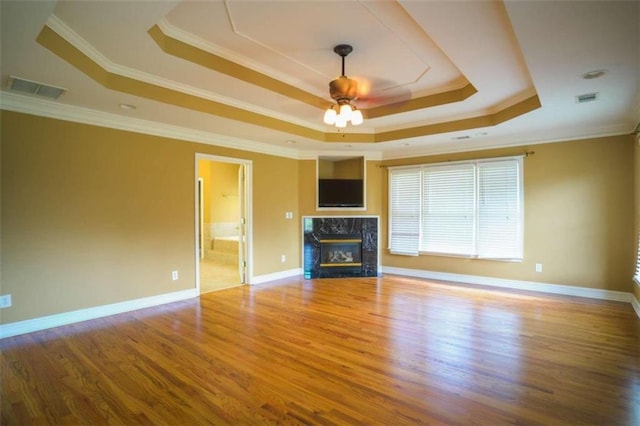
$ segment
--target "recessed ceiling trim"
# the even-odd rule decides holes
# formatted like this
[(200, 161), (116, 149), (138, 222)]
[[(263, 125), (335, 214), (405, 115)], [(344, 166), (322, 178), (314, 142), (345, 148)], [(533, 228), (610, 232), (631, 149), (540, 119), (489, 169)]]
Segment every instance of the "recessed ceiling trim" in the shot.
[[(255, 106), (242, 103), (236, 100), (201, 90), (147, 73), (133, 69), (114, 63), (80, 36), (62, 21), (53, 14), (47, 21), (46, 26), (50, 27), (55, 33), (77, 49), (107, 72), (127, 77), (132, 79), (167, 88), (225, 104), (233, 106), (245, 110), (253, 111), (260, 114), (269, 115), (266, 111), (261, 111)], [(286, 117), (279, 118), (289, 122), (294, 122), (294, 118)]]
[(157, 24), (147, 31), (152, 38), (164, 52), (199, 65), (261, 87), (319, 108), (324, 109), (330, 104), (328, 100), (314, 95), (262, 73), (236, 63), (195, 46), (189, 44), (165, 34)]
[(372, 108), (365, 110), (365, 116), (372, 119), (394, 114), (443, 105), (454, 102), (458, 102), (466, 99), (478, 91), (472, 84), (468, 83), (467, 85), (459, 89), (452, 90), (445, 92), (421, 97), (402, 102), (395, 103)]
[(39, 43), (105, 87), (115, 90), (153, 100), (223, 117), (277, 130), (316, 140), (323, 140), (324, 134), (320, 131), (246, 110), (196, 96), (173, 89), (142, 81), (107, 71), (46, 25), (35, 40)]
[[(177, 39), (163, 32), (162, 27), (155, 25), (147, 32), (164, 52), (199, 65), (241, 80), (265, 89), (300, 101), (323, 110), (332, 104), (326, 99), (317, 96), (286, 83), (219, 56), (211, 52)], [(477, 91), (469, 82), (461, 89), (455, 89), (440, 93), (412, 99), (407, 102), (401, 102), (379, 107), (367, 109), (361, 109), (366, 117), (380, 117), (401, 112), (406, 112), (445, 104), (464, 99)], [(459, 96), (463, 94), (463, 99)]]
[[(443, 123), (438, 123), (378, 133), (327, 133), (300, 125), (197, 96), (177, 90), (108, 71), (48, 26), (44, 26), (37, 38), (37, 42), (51, 51), (103, 86), (110, 89), (177, 106), (234, 120), (323, 142), (360, 143), (377, 143), (482, 127), (491, 126), (510, 118), (526, 113), (541, 106), (537, 95), (524, 101), (491, 114)], [(463, 91), (475, 91), (472, 85), (468, 85)], [(160, 37), (165, 42), (171, 38)]]
[[(437, 134), (494, 126), (508, 120), (539, 108), (541, 104), (537, 94), (531, 97), (501, 110), (496, 113), (451, 121), (389, 131), (376, 133), (373, 142), (379, 143), (413, 138)], [(328, 133), (326, 140), (328, 142), (367, 142), (366, 135), (356, 134)], [(350, 136), (354, 139), (346, 139), (346, 136)]]
[(230, 61), (248, 68), (275, 78), (281, 81), (286, 81), (290, 84), (300, 88), (307, 87), (303, 90), (313, 91), (312, 87), (307, 85), (306, 81), (298, 80), (288, 80), (289, 76), (285, 75), (280, 72), (266, 66), (236, 53), (221, 46), (213, 43), (174, 25), (165, 18), (156, 23), (164, 35), (175, 39), (210, 53), (224, 58)]

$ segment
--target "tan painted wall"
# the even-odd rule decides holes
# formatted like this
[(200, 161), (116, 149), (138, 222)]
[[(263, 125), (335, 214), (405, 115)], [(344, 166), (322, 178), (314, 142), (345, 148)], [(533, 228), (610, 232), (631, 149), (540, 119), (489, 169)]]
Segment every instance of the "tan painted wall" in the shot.
[(240, 216), (240, 203), (238, 186), (238, 164), (218, 162), (211, 162), (209, 183), (210, 207), (210, 212), (211, 222), (237, 222)]
[[(300, 267), (301, 215), (381, 215), (382, 241), (386, 248), (387, 173), (378, 161), (367, 161), (367, 210), (318, 212), (315, 208), (316, 161), (302, 161), (91, 126), (4, 111), (0, 111), (1, 226), (1, 293), (13, 295), (13, 307), (0, 311), (2, 324), (162, 294), (194, 287), (194, 199), (195, 153), (201, 153), (252, 160), (253, 168), (253, 225), (254, 277)], [(525, 261), (519, 264), (428, 256), (413, 258), (383, 254), (383, 265), (625, 291), (630, 291), (635, 255), (634, 219), (640, 224), (640, 214), (629, 194), (634, 194), (634, 144), (630, 137), (616, 137), (534, 146), (535, 155), (525, 160)], [(517, 154), (525, 150), (517, 148), (388, 162), (384, 165)], [(180, 270), (180, 281), (170, 281), (172, 269)], [(534, 263), (544, 263), (544, 273), (535, 274)], [(286, 210), (294, 213), (294, 220), (285, 219)], [(639, 168), (640, 156), (636, 147), (635, 162)], [(287, 256), (285, 264), (280, 262), (281, 253)]]
[[(529, 148), (517, 148), (436, 156), (400, 161), (385, 161), (385, 165), (413, 164), (520, 154), (528, 150), (536, 153), (524, 160), (524, 194), (525, 200), (524, 261), (517, 263), (432, 256), (407, 257), (389, 254), (385, 220), (383, 264), (387, 266), (482, 276), (630, 292), (631, 288), (629, 277), (634, 273), (634, 237), (631, 231), (634, 226), (633, 183), (633, 144), (629, 136), (621, 136), (570, 142), (536, 145)], [(387, 215), (387, 174), (385, 170), (383, 212)], [(543, 273), (535, 273), (535, 263), (543, 263)]]
[[(254, 263), (257, 270), (263, 274), (299, 268), (301, 264), (300, 259), (301, 247), (300, 242), (301, 223), (299, 214), (298, 185), (298, 161), (279, 157), (269, 157), (269, 161), (254, 162), (254, 190), (253, 194), (254, 204), (253, 214), (254, 230)], [(285, 212), (293, 212), (293, 219), (285, 219)], [(286, 255), (286, 262), (282, 264), (280, 258), (282, 254)]]
[(363, 162), (364, 160), (360, 158), (351, 159), (335, 162), (334, 171), (334, 178), (343, 179), (360, 179), (364, 177)]
[[(296, 160), (73, 123), (5, 111), (1, 111), (1, 211), (2, 229), (1, 252), (2, 294), (12, 294), (13, 307), (1, 310), (0, 322), (7, 323), (193, 288), (195, 284), (194, 198), (195, 154), (200, 153), (246, 159), (253, 161), (253, 209), (254, 277), (299, 267), (300, 237), (299, 220), (284, 220), (284, 211), (298, 212), (298, 164)], [(175, 268), (181, 273), (178, 281), (171, 281), (171, 272)], [(280, 263), (279, 253), (288, 254), (287, 263)]]

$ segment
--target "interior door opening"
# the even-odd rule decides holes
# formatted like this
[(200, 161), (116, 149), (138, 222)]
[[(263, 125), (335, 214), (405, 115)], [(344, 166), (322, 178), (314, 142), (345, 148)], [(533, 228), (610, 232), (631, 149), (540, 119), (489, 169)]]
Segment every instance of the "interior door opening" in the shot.
[(201, 155), (196, 156), (196, 285), (200, 294), (248, 283), (248, 272), (249, 266), (248, 255), (249, 239), (247, 210), (248, 203), (247, 176), (250, 166), (250, 162), (229, 158)]

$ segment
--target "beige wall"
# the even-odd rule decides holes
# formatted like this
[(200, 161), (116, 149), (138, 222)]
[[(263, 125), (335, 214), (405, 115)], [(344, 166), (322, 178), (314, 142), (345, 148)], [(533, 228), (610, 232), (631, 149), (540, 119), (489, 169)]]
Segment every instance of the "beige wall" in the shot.
[[(535, 155), (525, 159), (525, 258), (522, 264), (429, 256), (407, 257), (388, 255), (386, 248), (387, 172), (380, 161), (367, 161), (367, 211), (316, 211), (316, 161), (291, 159), (49, 119), (0, 110), (1, 224), (1, 294), (12, 294), (13, 307), (0, 311), (2, 324), (194, 288), (195, 282), (194, 201), (195, 153), (201, 153), (253, 161), (253, 276), (258, 276), (300, 268), (301, 215), (381, 215), (383, 265), (390, 266), (625, 291), (631, 291), (635, 254), (635, 236), (629, 231), (640, 227), (640, 209), (629, 195), (634, 193), (634, 166), (640, 168), (640, 151), (628, 136), (532, 146)], [(432, 162), (524, 153), (525, 147), (396, 161), (384, 161), (384, 165)], [(543, 263), (544, 273), (534, 273), (534, 263)], [(180, 270), (180, 280), (171, 281), (171, 270)], [(636, 195), (640, 198), (639, 172), (636, 176)], [(284, 219), (287, 211), (293, 212), (295, 219)], [(285, 264), (279, 260), (282, 254), (288, 256)]]
[[(631, 288), (630, 280), (634, 266), (634, 239), (632, 231), (634, 222), (633, 185), (633, 144), (629, 136), (622, 136), (570, 142), (538, 145), (518, 148), (435, 156), (401, 161), (385, 161), (385, 165), (413, 164), (520, 154), (528, 150), (536, 153), (524, 160), (524, 195), (525, 199), (524, 250), (524, 262), (505, 262), (433, 256), (408, 257), (389, 254), (385, 221), (383, 265), (387, 266), (575, 286), (629, 292)], [(385, 218), (387, 208), (386, 189), (387, 185), (385, 172), (383, 209)], [(543, 263), (543, 273), (535, 273), (535, 263)]]
[(240, 215), (240, 206), (238, 176), (239, 164), (217, 162), (211, 162), (209, 179), (208, 180), (209, 185), (208, 192), (210, 200), (210, 222), (214, 223), (221, 222), (238, 222)]
[[(194, 198), (195, 154), (200, 153), (245, 159), (253, 161), (253, 211), (254, 275), (263, 275), (299, 267), (299, 220), (284, 220), (284, 211), (293, 211), (297, 216), (298, 196), (298, 164), (296, 160), (50, 119), (5, 111), (1, 111), (2, 235), (1, 294), (12, 294), (13, 307), (1, 310), (1, 322), (6, 323), (195, 288)], [(171, 270), (180, 270), (180, 280), (171, 281)], [(280, 253), (289, 255), (286, 263), (280, 263)]]

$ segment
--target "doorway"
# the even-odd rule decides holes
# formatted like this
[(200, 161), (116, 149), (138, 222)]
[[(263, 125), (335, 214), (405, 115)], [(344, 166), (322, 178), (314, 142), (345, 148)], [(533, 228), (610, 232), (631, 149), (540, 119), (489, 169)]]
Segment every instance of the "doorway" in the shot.
[(251, 237), (250, 210), (250, 189), (251, 161), (200, 154), (196, 154), (196, 287), (200, 294), (237, 286), (249, 283), (251, 266), (250, 257)]

